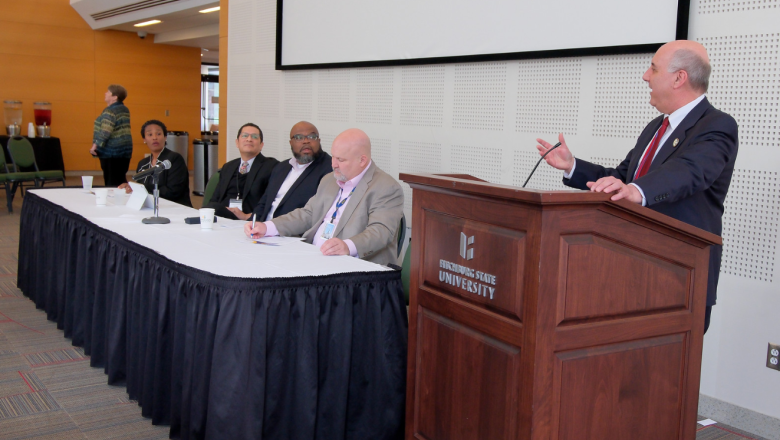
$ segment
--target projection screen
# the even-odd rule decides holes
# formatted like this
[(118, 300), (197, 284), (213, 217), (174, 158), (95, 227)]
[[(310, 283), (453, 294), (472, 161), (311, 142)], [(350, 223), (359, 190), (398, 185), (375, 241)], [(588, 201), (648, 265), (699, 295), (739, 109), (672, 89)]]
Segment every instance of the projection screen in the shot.
[(479, 1), (455, 0), (278, 0), (276, 69), (302, 69), (460, 62), (651, 52), (664, 42), (687, 37), (689, 0), (596, 0), (591, 2), (580, 0), (483, 0)]

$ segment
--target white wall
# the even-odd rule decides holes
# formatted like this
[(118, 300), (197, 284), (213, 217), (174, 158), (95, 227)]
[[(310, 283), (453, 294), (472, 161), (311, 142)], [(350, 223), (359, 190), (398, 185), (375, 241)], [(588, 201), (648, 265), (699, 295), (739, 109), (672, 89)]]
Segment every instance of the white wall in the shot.
[[(397, 177), (400, 172), (465, 172), (495, 183), (520, 186), (538, 157), (534, 149), (536, 136), (552, 140), (562, 130), (576, 156), (608, 165), (617, 164), (633, 146), (638, 133), (658, 112), (648, 104), (649, 90), (641, 78), (653, 54), (402, 67), (283, 72), (274, 70), (276, 0), (229, 0), (228, 133), (233, 133), (246, 121), (258, 122), (265, 134), (264, 154), (289, 159), (289, 128), (298, 120), (311, 120), (319, 129), (326, 151), (337, 134), (347, 128), (360, 127), (372, 137), (374, 159), (380, 168)], [(713, 104), (736, 118), (740, 127), (740, 151), (724, 218), (724, 255), (718, 303), (714, 309), (712, 326), (706, 336), (701, 393), (779, 419), (780, 372), (765, 368), (767, 342), (780, 343), (780, 298), (777, 245), (780, 209), (780, 145), (778, 113), (780, 106), (780, 0), (691, 0), (690, 37), (707, 46), (713, 66), (709, 98)], [(528, 187), (562, 189), (560, 174), (543, 163)], [(314, 32), (325, 23), (300, 23), (300, 32)], [(410, 217), (411, 191), (404, 183), (406, 216)], [(228, 159), (238, 156), (234, 147), (228, 146)]]

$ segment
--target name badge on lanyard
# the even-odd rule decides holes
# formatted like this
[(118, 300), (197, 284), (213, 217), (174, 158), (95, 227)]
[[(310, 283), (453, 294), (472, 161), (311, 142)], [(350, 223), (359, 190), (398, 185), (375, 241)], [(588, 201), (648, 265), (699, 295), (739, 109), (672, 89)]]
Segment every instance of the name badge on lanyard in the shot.
[[(231, 208), (236, 208), (240, 210), (244, 209), (243, 208), (243, 201), (240, 196), (240, 190), (238, 182), (238, 178), (236, 178), (236, 190), (237, 194), (235, 199), (229, 199), (229, 203), (228, 207)], [(238, 169), (237, 172), (238, 174)]]
[(326, 239), (327, 240), (333, 237), (333, 233), (335, 229), (335, 225), (332, 223), (326, 223), (325, 227), (322, 234), (322, 238)]
[[(325, 227), (321, 236), (322, 238), (327, 240), (333, 237), (334, 232), (336, 227), (334, 223), (336, 219), (337, 214), (339, 210), (347, 201), (354, 192), (356, 188), (355, 186), (347, 196), (342, 199), (338, 200), (336, 204), (335, 209), (329, 222), (325, 223)], [(339, 196), (340, 196), (343, 189), (339, 192)]]

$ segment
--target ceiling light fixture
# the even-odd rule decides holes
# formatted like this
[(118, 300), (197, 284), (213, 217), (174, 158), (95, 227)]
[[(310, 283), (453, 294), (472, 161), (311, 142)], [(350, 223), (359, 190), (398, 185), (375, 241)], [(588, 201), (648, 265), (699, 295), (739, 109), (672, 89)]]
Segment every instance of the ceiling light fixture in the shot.
[(207, 13), (214, 12), (220, 10), (220, 7), (218, 6), (216, 7), (209, 8), (202, 10), (198, 11), (201, 13)]
[(162, 22), (159, 20), (151, 20), (144, 22), (135, 24), (134, 26), (136, 27), (140, 27), (152, 25), (157, 24)]

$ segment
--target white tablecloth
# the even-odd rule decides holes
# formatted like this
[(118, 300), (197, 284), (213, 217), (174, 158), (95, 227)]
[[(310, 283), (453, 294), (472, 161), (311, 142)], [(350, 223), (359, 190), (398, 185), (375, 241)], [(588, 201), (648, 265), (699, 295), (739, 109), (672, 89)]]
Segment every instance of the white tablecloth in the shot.
[(184, 218), (198, 216), (198, 211), (163, 199), (159, 200), (159, 216), (171, 219), (171, 224), (149, 225), (141, 223), (141, 219), (153, 216), (152, 209), (133, 210), (121, 204), (116, 206), (110, 193), (107, 206), (96, 206), (94, 194), (72, 188), (56, 189), (30, 190), (40, 197), (82, 216), (99, 227), (111, 231), (152, 250), (173, 261), (201, 270), (224, 276), (247, 278), (268, 278), (327, 275), (350, 272), (364, 272), (390, 270), (384, 266), (347, 256), (323, 256), (319, 249), (296, 238), (266, 238), (259, 241), (278, 243), (278, 247), (255, 244), (245, 236), (243, 229), (244, 221), (219, 218), (211, 230), (202, 229), (199, 224), (189, 225), (184, 222)]

